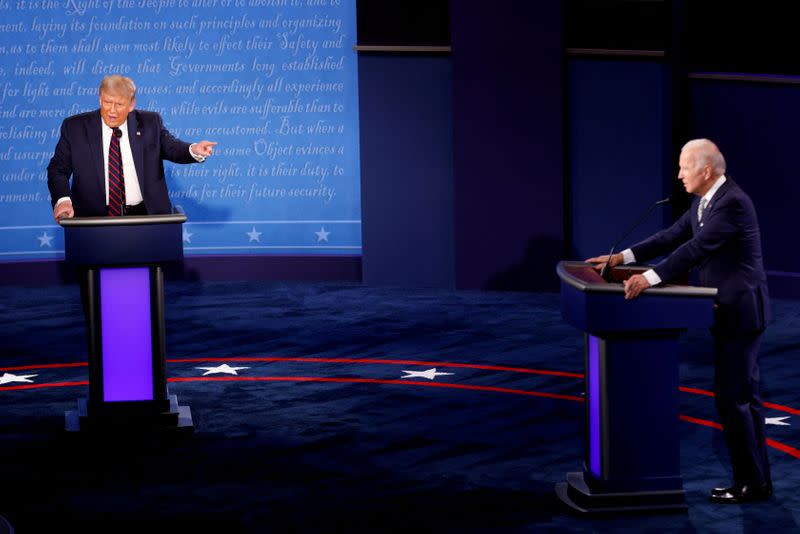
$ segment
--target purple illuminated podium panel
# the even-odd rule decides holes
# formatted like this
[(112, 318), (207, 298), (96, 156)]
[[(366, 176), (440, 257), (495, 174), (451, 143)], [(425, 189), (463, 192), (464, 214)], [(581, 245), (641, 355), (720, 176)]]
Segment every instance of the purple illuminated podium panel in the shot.
[(145, 216), (73, 218), (64, 220), (66, 261), (79, 268), (83, 306), (87, 324), (89, 370), (89, 399), (78, 401), (78, 410), (66, 412), (67, 430), (121, 430), (149, 428), (192, 430), (190, 407), (178, 405), (176, 396), (169, 395), (166, 382), (163, 281), (162, 264), (183, 259), (182, 223), (187, 219), (183, 214)]
[(150, 401), (154, 400), (153, 381), (153, 361), (150, 296), (150, 271), (148, 267), (100, 268), (100, 298), (103, 398), (103, 402), (126, 401)]
[(678, 337), (689, 327), (709, 327), (712, 322), (716, 289), (674, 285), (647, 289), (638, 299), (625, 301), (622, 282), (632, 274), (647, 269), (622, 267), (611, 270), (611, 283), (604, 281), (591, 265), (581, 262), (560, 262), (557, 269), (561, 282), (561, 310), (565, 320), (585, 333), (586, 445), (583, 471), (567, 473), (567, 481), (556, 484), (556, 492), (560, 499), (574, 510), (582, 513), (657, 512), (686, 511), (686, 506), (680, 467), (678, 375)]

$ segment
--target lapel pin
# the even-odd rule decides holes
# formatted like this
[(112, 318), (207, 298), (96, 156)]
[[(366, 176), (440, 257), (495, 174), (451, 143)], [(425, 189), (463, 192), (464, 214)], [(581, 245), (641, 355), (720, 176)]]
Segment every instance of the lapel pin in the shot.
[(136, 134), (137, 136), (141, 136), (141, 132), (139, 131), (137, 131)]

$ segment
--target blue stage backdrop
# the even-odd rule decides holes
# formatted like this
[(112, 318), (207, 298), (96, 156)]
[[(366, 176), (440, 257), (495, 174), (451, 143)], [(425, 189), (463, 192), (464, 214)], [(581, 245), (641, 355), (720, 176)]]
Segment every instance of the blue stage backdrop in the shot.
[(361, 242), (357, 76), (357, 58), (351, 47), (355, 41), (355, 0), (0, 0), (0, 260), (56, 259), (63, 256), (63, 234), (53, 221), (46, 184), (46, 168), (56, 143), (62, 118), (98, 107), (97, 87), (104, 74), (120, 73), (132, 77), (138, 85), (137, 108), (161, 112), (168, 130), (185, 141), (218, 140), (216, 155), (202, 165), (166, 165), (171, 198), (188, 216), (183, 242), (187, 254), (361, 254)]

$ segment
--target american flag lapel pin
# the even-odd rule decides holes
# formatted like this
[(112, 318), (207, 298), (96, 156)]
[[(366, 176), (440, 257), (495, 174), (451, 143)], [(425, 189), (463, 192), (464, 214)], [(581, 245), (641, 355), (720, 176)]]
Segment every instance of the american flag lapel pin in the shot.
[(137, 131), (136, 134), (137, 136), (141, 136), (141, 132), (139, 131)]

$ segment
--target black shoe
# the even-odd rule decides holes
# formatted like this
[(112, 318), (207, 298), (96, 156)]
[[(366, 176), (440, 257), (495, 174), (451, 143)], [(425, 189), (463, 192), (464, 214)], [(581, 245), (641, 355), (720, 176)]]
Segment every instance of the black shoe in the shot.
[(732, 493), (738, 490), (742, 485), (734, 484), (735, 485), (724, 487), (717, 487), (713, 488), (711, 492), (711, 496), (718, 496), (722, 495), (726, 493)]
[(729, 488), (714, 488), (711, 493), (710, 501), (715, 503), (732, 504), (736, 504), (748, 502), (754, 502), (767, 500), (772, 494), (772, 486), (768, 483), (756, 486), (749, 485), (734, 486)]
[(733, 492), (735, 488), (735, 486), (731, 487), (716, 487), (712, 489), (711, 494), (712, 497), (716, 497), (724, 494), (727, 493)]

